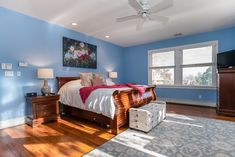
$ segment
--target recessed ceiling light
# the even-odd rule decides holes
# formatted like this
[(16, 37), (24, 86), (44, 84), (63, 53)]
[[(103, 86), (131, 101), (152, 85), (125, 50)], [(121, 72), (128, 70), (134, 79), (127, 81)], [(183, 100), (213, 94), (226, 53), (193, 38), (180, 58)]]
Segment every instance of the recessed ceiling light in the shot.
[(70, 23), (74, 26), (77, 26), (77, 23)]
[(105, 38), (110, 38), (110, 36), (108, 35), (106, 35)]

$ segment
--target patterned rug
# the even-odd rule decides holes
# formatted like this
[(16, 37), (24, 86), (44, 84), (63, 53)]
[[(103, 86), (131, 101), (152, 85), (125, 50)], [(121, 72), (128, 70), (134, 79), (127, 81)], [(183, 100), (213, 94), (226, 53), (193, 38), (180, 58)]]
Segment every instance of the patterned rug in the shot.
[(129, 129), (122, 133), (112, 139), (84, 156), (85, 157), (148, 157), (146, 156), (153, 157), (211, 157), (235, 157), (235, 123), (226, 121), (211, 119), (188, 116), (172, 114), (167, 114), (167, 118), (150, 132), (146, 133)]

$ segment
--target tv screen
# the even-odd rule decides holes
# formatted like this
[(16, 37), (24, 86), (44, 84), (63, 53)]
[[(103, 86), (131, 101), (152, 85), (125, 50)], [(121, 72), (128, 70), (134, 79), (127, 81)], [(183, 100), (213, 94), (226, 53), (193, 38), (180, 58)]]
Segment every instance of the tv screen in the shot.
[(218, 69), (220, 68), (224, 68), (235, 67), (235, 50), (231, 50), (231, 51), (224, 52), (222, 53), (218, 53), (217, 56), (217, 65)]

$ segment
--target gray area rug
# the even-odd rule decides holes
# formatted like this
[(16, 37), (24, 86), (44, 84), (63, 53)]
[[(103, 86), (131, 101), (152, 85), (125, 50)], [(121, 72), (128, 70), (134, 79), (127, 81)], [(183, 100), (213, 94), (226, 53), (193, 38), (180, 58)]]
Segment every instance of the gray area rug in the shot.
[(161, 157), (235, 157), (235, 123), (226, 121), (211, 119), (188, 116), (172, 114), (167, 114), (167, 118), (161, 123), (148, 133), (146, 133), (129, 129), (122, 133), (112, 139), (84, 156), (85, 157), (145, 157), (149, 156), (150, 157), (154, 156)]

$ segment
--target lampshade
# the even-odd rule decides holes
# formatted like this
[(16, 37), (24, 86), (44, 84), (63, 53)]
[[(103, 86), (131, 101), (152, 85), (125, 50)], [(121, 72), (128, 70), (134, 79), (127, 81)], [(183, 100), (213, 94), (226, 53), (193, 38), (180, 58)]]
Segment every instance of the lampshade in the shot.
[(118, 77), (118, 73), (116, 72), (109, 72), (109, 78), (117, 78)]
[(41, 68), (37, 70), (37, 74), (38, 78), (43, 79), (50, 79), (54, 78), (54, 74), (53, 69), (47, 68)]

